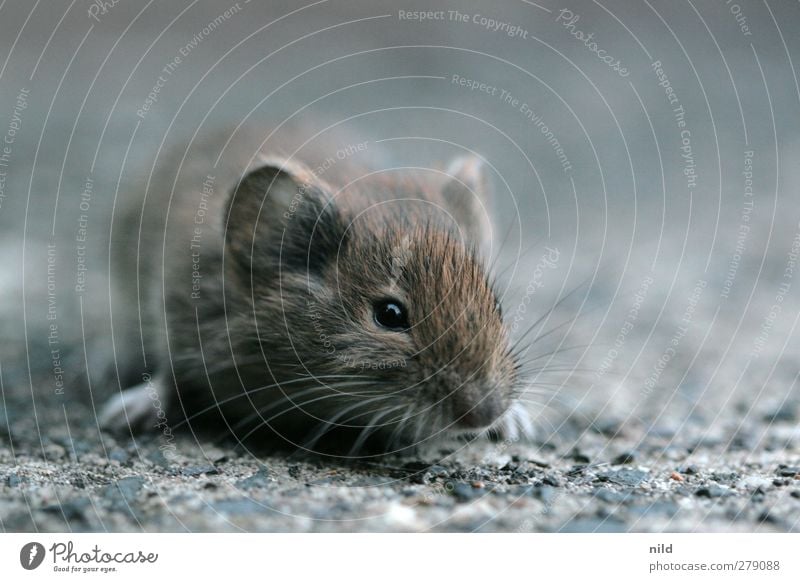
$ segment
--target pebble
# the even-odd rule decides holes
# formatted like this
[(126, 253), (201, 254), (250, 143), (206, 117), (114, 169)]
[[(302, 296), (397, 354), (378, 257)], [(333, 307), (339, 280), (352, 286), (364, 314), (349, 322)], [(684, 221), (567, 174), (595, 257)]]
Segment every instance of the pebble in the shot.
[(109, 460), (119, 462), (117, 463), (123, 464), (127, 463), (130, 459), (130, 455), (126, 451), (122, 449), (113, 449), (109, 454)]
[(739, 480), (737, 484), (737, 488), (742, 488), (754, 490), (760, 489), (764, 490), (770, 487), (772, 480), (754, 475)]
[(638, 457), (637, 453), (634, 451), (627, 451), (629, 452), (624, 452), (619, 455), (612, 460), (612, 464), (615, 465), (631, 464), (635, 463)]
[(199, 465), (195, 466), (190, 466), (182, 468), (180, 472), (183, 476), (194, 477), (205, 475), (216, 475), (220, 474), (220, 470), (216, 467), (212, 465)]
[(729, 489), (716, 485), (711, 485), (698, 488), (695, 492), (696, 497), (713, 498), (721, 498), (729, 496), (734, 494)]
[(582, 453), (575, 451), (571, 456), (572, 460), (579, 464), (589, 464), (591, 461), (590, 457)]
[(602, 482), (609, 482), (620, 485), (632, 487), (636, 487), (646, 481), (648, 477), (648, 473), (642, 470), (627, 468), (609, 471), (597, 475), (597, 479)]
[(677, 470), (681, 473), (688, 475), (697, 475), (699, 472), (699, 468), (695, 465), (691, 464), (691, 465), (681, 467)]
[(796, 407), (787, 403), (776, 410), (767, 414), (763, 417), (764, 421), (772, 423), (773, 422), (794, 422), (798, 420), (798, 414), (797, 407)]
[(447, 489), (454, 498), (460, 502), (470, 501), (481, 497), (487, 494), (487, 490), (483, 489), (473, 488), (470, 483), (449, 481)]
[(235, 483), (236, 487), (246, 490), (251, 489), (260, 489), (268, 487), (271, 483), (269, 471), (265, 468), (261, 467), (254, 474), (249, 477), (240, 480)]
[(562, 487), (562, 481), (557, 477), (553, 475), (546, 475), (542, 480), (543, 485), (548, 485), (552, 487)]
[(794, 498), (800, 499), (800, 490), (793, 490), (792, 492), (791, 490), (790, 496)]
[(11, 474), (13, 475), (9, 475), (6, 479), (7, 485), (10, 487), (16, 487), (20, 485), (23, 481), (23, 478), (22, 478), (17, 475)]
[(784, 477), (794, 477), (800, 474), (800, 467), (780, 465), (777, 472), (779, 476)]
[(675, 481), (681, 482), (685, 481), (685, 479), (680, 473), (676, 472), (673, 471), (670, 475), (670, 479), (671, 479)]

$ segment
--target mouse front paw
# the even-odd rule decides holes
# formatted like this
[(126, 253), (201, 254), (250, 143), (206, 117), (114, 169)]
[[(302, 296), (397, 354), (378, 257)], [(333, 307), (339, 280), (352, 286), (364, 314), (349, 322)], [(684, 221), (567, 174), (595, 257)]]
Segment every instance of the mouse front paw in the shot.
[(101, 409), (98, 418), (101, 427), (111, 432), (138, 432), (155, 427), (164, 416), (161, 383), (156, 380), (149, 380), (138, 385), (124, 390), (110, 398)]

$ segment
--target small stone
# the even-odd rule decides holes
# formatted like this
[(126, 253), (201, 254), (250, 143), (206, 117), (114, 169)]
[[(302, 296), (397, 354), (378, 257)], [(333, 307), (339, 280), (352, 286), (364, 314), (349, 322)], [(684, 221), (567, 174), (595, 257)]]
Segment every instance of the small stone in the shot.
[(699, 469), (696, 465), (690, 464), (692, 465), (684, 466), (678, 469), (679, 472), (688, 475), (695, 475), (699, 473)]
[(428, 472), (434, 477), (443, 477), (447, 476), (449, 472), (447, 468), (439, 465), (432, 465), (427, 468), (427, 472)]
[(701, 487), (695, 491), (695, 495), (698, 497), (708, 498), (712, 499), (716, 498), (720, 498), (729, 496), (734, 494), (728, 489), (717, 485), (711, 485), (709, 486)]
[(123, 464), (127, 463), (130, 459), (130, 455), (126, 451), (122, 449), (115, 449), (110, 452), (108, 456), (109, 460), (119, 462), (117, 463)]
[(590, 457), (582, 453), (575, 451), (571, 456), (572, 460), (579, 464), (589, 464), (591, 461)]
[(786, 403), (763, 417), (766, 422), (786, 422), (790, 423), (798, 420), (798, 412), (796, 406)]
[(758, 516), (757, 521), (763, 523), (767, 523), (776, 524), (780, 523), (780, 519), (768, 511), (765, 510)]
[(790, 496), (794, 498), (800, 499), (800, 490), (793, 490), (792, 492), (791, 490)]
[(675, 481), (681, 482), (685, 481), (685, 478), (677, 472), (673, 471), (670, 475), (670, 479), (671, 479)]
[(474, 499), (482, 494), (479, 490), (473, 489), (469, 484), (462, 482), (449, 482), (447, 489), (458, 501), (463, 502), (469, 501)]
[(9, 487), (16, 487), (18, 486), (23, 482), (23, 478), (21, 478), (17, 475), (12, 474), (8, 476), (6, 480)]
[(771, 483), (777, 487), (781, 487), (786, 486), (791, 482), (787, 479), (774, 479)]
[(626, 468), (614, 470), (598, 474), (597, 479), (602, 482), (609, 482), (624, 486), (635, 487), (640, 485), (647, 480), (648, 473), (642, 470)]
[(741, 479), (737, 484), (737, 488), (743, 488), (753, 490), (759, 490), (757, 489), (766, 490), (772, 484), (771, 480), (761, 477), (754, 475)]
[(197, 477), (203, 475), (216, 475), (220, 474), (219, 469), (212, 465), (200, 465), (196, 466), (191, 466), (181, 469), (181, 474), (185, 476), (192, 477)]
[(777, 472), (779, 476), (784, 477), (795, 477), (800, 475), (800, 467), (792, 466), (780, 465)]
[(251, 489), (261, 489), (269, 486), (271, 482), (269, 472), (267, 469), (262, 467), (249, 477), (240, 480), (235, 483), (236, 487), (246, 490)]
[(473, 481), (471, 484), (472, 487), (477, 489), (481, 489), (485, 488), (485, 484), (483, 482), (479, 481)]
[(627, 451), (629, 452), (624, 452), (619, 455), (612, 460), (612, 464), (615, 465), (631, 464), (636, 462), (638, 456), (635, 451)]
[(561, 487), (562, 483), (556, 476), (550, 475), (546, 475), (542, 480), (543, 485), (548, 485), (552, 487)]

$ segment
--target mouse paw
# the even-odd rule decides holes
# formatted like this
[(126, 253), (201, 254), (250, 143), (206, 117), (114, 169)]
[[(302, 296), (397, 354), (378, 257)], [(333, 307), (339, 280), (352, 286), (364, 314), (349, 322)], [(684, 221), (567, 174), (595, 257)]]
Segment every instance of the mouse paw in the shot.
[(497, 423), (493, 428), (500, 433), (501, 437), (512, 441), (532, 439), (535, 435), (535, 428), (529, 412), (522, 403), (516, 402), (509, 408), (503, 416), (499, 418)]
[(133, 432), (139, 432), (147, 427), (151, 427), (156, 424), (161, 406), (161, 401), (158, 390), (152, 382), (147, 382), (122, 391), (109, 399), (100, 411), (98, 418), (101, 427), (107, 430), (118, 432), (124, 431), (126, 428)]

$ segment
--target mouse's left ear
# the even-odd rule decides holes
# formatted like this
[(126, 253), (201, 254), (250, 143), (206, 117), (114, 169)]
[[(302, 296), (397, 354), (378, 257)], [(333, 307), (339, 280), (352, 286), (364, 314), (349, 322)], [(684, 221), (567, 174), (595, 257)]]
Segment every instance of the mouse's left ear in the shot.
[(484, 163), (476, 156), (470, 155), (456, 158), (451, 163), (446, 171), (448, 177), (442, 191), (442, 195), (448, 211), (454, 218), (468, 242), (480, 247), (487, 246), (491, 243), (492, 235), (492, 226), (490, 215), (491, 198), (493, 194)]

